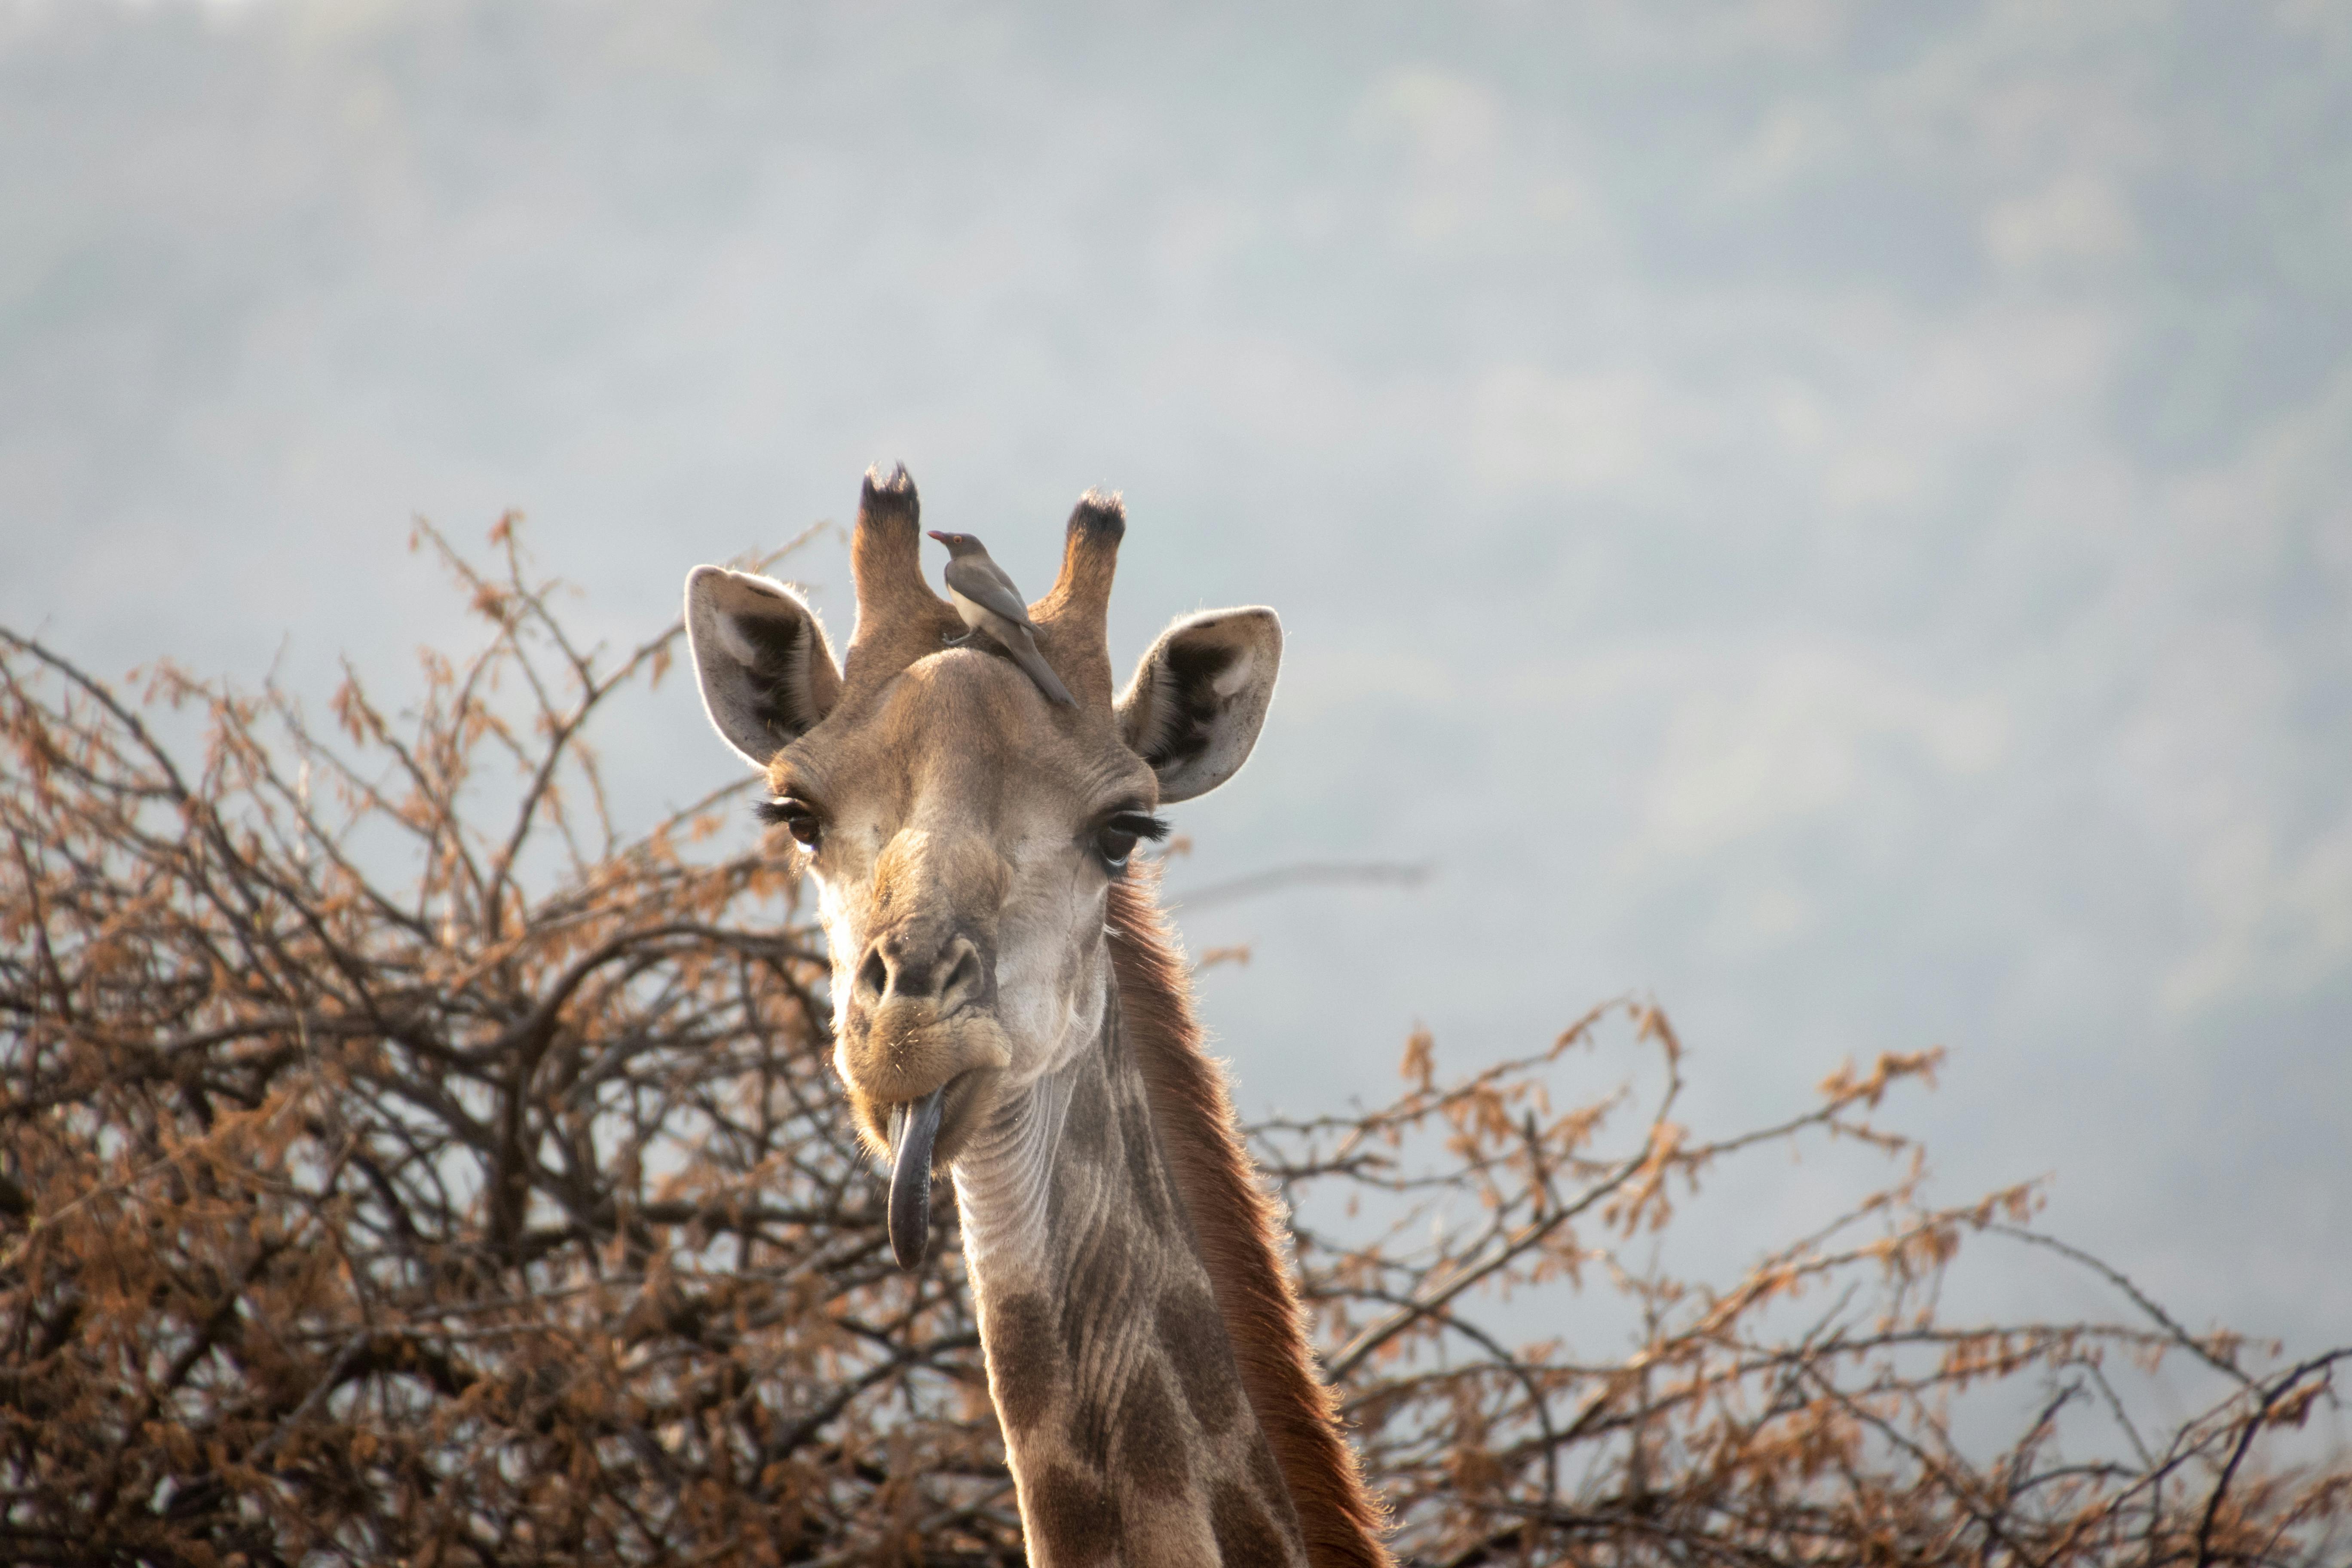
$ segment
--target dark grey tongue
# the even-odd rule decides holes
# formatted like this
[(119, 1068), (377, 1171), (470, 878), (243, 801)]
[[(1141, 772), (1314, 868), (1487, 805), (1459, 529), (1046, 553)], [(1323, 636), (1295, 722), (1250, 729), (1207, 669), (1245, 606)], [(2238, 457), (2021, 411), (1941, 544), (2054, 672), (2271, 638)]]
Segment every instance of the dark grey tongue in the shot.
[(911, 1271), (921, 1265), (928, 1248), (932, 1155), (945, 1085), (919, 1101), (897, 1106), (890, 1112), (889, 1133), (893, 1160), (888, 1207), (888, 1230), (894, 1256), (902, 1268)]

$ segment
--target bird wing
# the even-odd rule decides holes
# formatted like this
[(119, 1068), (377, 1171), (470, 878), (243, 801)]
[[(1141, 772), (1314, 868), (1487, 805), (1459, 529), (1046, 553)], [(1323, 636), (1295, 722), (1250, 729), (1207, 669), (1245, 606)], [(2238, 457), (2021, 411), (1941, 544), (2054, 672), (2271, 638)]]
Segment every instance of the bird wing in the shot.
[(1025, 628), (1014, 628), (992, 637), (1040, 689), (1050, 701), (1067, 707), (1076, 707), (1076, 700), (1045, 658), (1037, 647), (1034, 634)]
[(950, 560), (943, 574), (948, 587), (985, 609), (1025, 627), (1032, 625), (1023, 601), (1007, 575), (990, 558), (967, 556)]

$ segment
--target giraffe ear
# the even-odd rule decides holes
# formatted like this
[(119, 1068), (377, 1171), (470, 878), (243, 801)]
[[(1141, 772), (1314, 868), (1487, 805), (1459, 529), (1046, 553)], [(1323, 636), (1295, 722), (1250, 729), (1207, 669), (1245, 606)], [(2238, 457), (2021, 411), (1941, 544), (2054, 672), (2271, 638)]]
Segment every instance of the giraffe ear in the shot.
[(1268, 607), (1246, 607), (1201, 613), (1172, 624), (1148, 650), (1115, 708), (1125, 742), (1159, 774), (1161, 803), (1171, 804), (1206, 794), (1240, 770), (1255, 744), (1276, 683), (1283, 640), (1277, 616)]
[(722, 737), (751, 763), (764, 768), (776, 752), (820, 721), (839, 698), (843, 680), (816, 615), (794, 593), (771, 579), (707, 565), (689, 573), (686, 586), (686, 625), (706, 710)]

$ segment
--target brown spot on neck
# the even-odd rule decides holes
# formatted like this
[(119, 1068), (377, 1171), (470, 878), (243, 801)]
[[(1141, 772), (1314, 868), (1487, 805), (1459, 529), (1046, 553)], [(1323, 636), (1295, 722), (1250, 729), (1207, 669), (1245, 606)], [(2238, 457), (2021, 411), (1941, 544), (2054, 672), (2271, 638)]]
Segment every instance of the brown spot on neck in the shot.
[(1192, 1485), (1192, 1468), (1186, 1430), (1159, 1365), (1148, 1363), (1139, 1371), (1127, 1391), (1118, 1417), (1118, 1469), (1128, 1486), (1147, 1496), (1171, 1500), (1186, 1499)]
[(1048, 1465), (1023, 1491), (1022, 1503), (1026, 1524), (1055, 1564), (1082, 1568), (1111, 1559), (1120, 1536), (1118, 1519), (1109, 1493), (1099, 1481), (1058, 1465)]
[(1310, 1562), (1319, 1568), (1389, 1568), (1393, 1561), (1379, 1541), (1385, 1512), (1363, 1484), (1356, 1454), (1339, 1433), (1336, 1394), (1317, 1377), (1297, 1299), (1278, 1244), (1279, 1218), (1240, 1141), (1223, 1073), (1202, 1051), (1191, 1007), (1189, 981), (1143, 879), (1130, 877), (1109, 889), (1111, 945), (1121, 1014), (1145, 1081), (1160, 1141), (1193, 1226), (1250, 1404), (1265, 1432), (1298, 1516)]
[(1044, 1298), (1032, 1291), (1020, 1291), (992, 1304), (988, 1356), (996, 1403), (1011, 1435), (1023, 1435), (1034, 1428), (1049, 1408), (1063, 1370), (1054, 1315)]
[(1222, 1564), (1279, 1564), (1286, 1558), (1282, 1541), (1261, 1503), (1234, 1483), (1220, 1482), (1215, 1489), (1211, 1504), (1211, 1520), (1213, 1537)]

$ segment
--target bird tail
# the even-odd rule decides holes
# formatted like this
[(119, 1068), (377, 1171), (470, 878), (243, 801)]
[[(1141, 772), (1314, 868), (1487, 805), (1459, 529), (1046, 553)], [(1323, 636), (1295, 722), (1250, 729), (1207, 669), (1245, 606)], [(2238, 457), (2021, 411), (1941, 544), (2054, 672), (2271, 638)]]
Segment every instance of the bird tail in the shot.
[(1034, 637), (1026, 627), (1012, 627), (1013, 635), (1007, 650), (1013, 659), (1036, 684), (1051, 702), (1068, 707), (1076, 707), (1076, 700), (1038, 650)]

